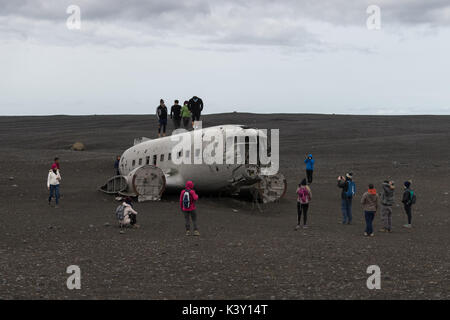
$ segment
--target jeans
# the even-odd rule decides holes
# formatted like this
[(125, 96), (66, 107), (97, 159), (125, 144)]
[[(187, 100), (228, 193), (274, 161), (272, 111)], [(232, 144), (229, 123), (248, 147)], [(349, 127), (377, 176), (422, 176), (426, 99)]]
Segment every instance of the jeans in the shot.
[(366, 227), (365, 232), (370, 235), (371, 234), (373, 233), (373, 222), (375, 215), (375, 211), (365, 211), (365, 215)]
[(303, 212), (303, 220), (305, 226), (307, 222), (307, 213), (309, 206), (309, 204), (308, 203), (304, 204), (302, 204), (299, 202), (297, 202), (297, 206), (298, 220), (298, 225), (300, 225), (302, 212)]
[(308, 184), (311, 184), (313, 181), (313, 170), (306, 170), (306, 172)]
[(412, 208), (409, 204), (409, 207), (408, 205), (404, 205), (404, 208), (408, 218), (408, 224), (411, 224), (412, 220)]
[(160, 119), (159, 122), (158, 133), (162, 133), (161, 132), (162, 129), (163, 133), (166, 133), (167, 119)]
[(351, 223), (352, 221), (352, 198), (348, 198), (350, 199), (342, 199), (341, 202), (341, 207), (343, 218), (342, 223), (344, 224)]
[(56, 205), (58, 205), (59, 201), (60, 194), (59, 191), (59, 185), (50, 185), (49, 196), (49, 200), (48, 198), (49, 203), (50, 203), (53, 196), (55, 197)]
[(185, 223), (186, 231), (190, 230), (190, 221), (191, 219), (194, 227), (194, 230), (198, 230), (197, 223), (197, 218), (196, 211), (194, 210), (192, 211), (183, 211), (183, 212), (185, 219)]

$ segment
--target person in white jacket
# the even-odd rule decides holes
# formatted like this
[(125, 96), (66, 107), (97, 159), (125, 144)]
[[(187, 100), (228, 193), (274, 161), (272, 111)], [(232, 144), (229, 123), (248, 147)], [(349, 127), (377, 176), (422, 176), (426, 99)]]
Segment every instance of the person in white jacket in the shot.
[(50, 193), (49, 194), (48, 202), (50, 206), (51, 205), (51, 201), (54, 195), (56, 204), (55, 207), (56, 208), (58, 207), (60, 194), (59, 192), (59, 188), (61, 179), (61, 176), (56, 164), (53, 164), (50, 171), (49, 172), (47, 182), (47, 187)]
[(130, 197), (127, 197), (122, 204), (125, 207), (124, 212), (124, 219), (118, 222), (123, 226), (129, 226), (137, 228), (140, 227), (135, 223), (137, 223), (136, 214), (137, 216), (138, 212), (134, 210), (131, 203), (132, 201)]

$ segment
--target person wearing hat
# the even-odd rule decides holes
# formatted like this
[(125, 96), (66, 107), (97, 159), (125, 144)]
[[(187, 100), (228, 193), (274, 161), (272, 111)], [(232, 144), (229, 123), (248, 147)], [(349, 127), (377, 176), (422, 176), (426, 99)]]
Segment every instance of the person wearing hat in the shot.
[(60, 195), (59, 189), (61, 178), (61, 176), (56, 163), (55, 163), (51, 166), (51, 170), (49, 172), (47, 182), (47, 187), (49, 191), (49, 193), (48, 204), (51, 205), (51, 201), (54, 196), (55, 198), (55, 208), (58, 208), (59, 201)]
[(394, 196), (395, 186), (393, 181), (385, 180), (382, 185), (383, 191), (381, 194), (381, 219), (383, 224), (383, 228), (379, 232), (392, 232), (392, 207), (394, 203)]
[(342, 189), (341, 196), (341, 209), (343, 218), (342, 220), (342, 224), (346, 224), (350, 225), (352, 222), (352, 200), (355, 193), (355, 185), (353, 181), (353, 173), (346, 173), (345, 177), (341, 176), (338, 177), (338, 187)]
[(309, 206), (309, 204), (312, 198), (312, 194), (310, 189), (307, 183), (306, 179), (303, 179), (301, 183), (299, 185), (297, 189), (297, 209), (298, 217), (297, 221), (298, 221), (297, 225), (295, 229), (296, 230), (300, 229), (301, 221), (301, 216), (303, 212), (303, 228), (306, 229), (307, 227), (307, 214)]
[(402, 199), (402, 203), (404, 204), (404, 208), (408, 219), (408, 223), (402, 226), (406, 228), (410, 228), (413, 226), (411, 225), (412, 219), (412, 206), (416, 201), (416, 197), (415, 193), (411, 188), (411, 183), (410, 181), (406, 181), (405, 180), (404, 185), (405, 190)]

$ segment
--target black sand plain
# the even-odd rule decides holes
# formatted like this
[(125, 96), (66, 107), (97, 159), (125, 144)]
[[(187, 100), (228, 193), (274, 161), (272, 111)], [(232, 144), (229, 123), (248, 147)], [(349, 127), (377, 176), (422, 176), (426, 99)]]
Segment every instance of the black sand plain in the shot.
[[(183, 217), (179, 211), (177, 195), (166, 195), (161, 202), (135, 203), (141, 228), (120, 233), (115, 224), (114, 210), (117, 204), (113, 197), (98, 192), (96, 188), (113, 175), (113, 158), (132, 145), (134, 137), (156, 137), (156, 121), (154, 116), (92, 116), (0, 117), (0, 192), (3, 198), (0, 214), (0, 299), (450, 299), (450, 293), (450, 208), (450, 116), (357, 116), (230, 113), (204, 116), (204, 127), (222, 124), (243, 124), (265, 129), (280, 128), (281, 170), (288, 180), (288, 193), (279, 203), (266, 205), (262, 213), (253, 208), (250, 202), (233, 198), (201, 197), (198, 206), (200, 237), (185, 237)], [(362, 211), (358, 201), (370, 181), (380, 190), (382, 180), (393, 178), (397, 185), (392, 234), (376, 233), (374, 238), (363, 238), (364, 225)], [(312, 152), (317, 162), (312, 192), (313, 196), (309, 217), (310, 229), (296, 231), (296, 185), (304, 176), (304, 154)], [(335, 177), (353, 171), (358, 191), (353, 209), (354, 225), (341, 225), (340, 196)], [(49, 167), (57, 154), (61, 158), (62, 194), (60, 209), (48, 207), (46, 181)], [(400, 227), (407, 221), (400, 202), (403, 181), (411, 179), (418, 198), (413, 214), (413, 230)], [(81, 271), (81, 290), (68, 291), (66, 267), (79, 264)], [(368, 265), (378, 265), (381, 269), (381, 290), (369, 290), (366, 286)], [(78, 152), (68, 149), (76, 140), (86, 144), (86, 151)], [(377, 213), (375, 231), (382, 227)]]

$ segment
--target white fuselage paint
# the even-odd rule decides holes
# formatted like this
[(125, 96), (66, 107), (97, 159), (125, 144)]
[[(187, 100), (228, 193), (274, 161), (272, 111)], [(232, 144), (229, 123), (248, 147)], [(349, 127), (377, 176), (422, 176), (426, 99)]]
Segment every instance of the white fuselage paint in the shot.
[[(200, 164), (184, 164), (177, 165), (172, 161), (173, 157), (178, 157), (180, 154), (172, 154), (174, 147), (179, 143), (174, 139), (175, 135), (142, 142), (130, 148), (123, 153), (120, 162), (120, 171), (122, 175), (126, 175), (136, 168), (147, 164), (154, 165), (162, 169), (166, 177), (166, 188), (173, 189), (178, 189), (183, 188), (188, 180), (193, 180), (196, 190), (215, 191), (219, 191), (231, 187), (234, 178), (242, 174), (245, 170), (247, 166), (241, 164), (237, 164), (235, 160), (233, 164), (227, 164), (226, 159), (230, 157), (236, 158), (242, 156), (240, 150), (245, 150), (245, 147), (240, 143), (238, 139), (233, 138), (235, 142), (234, 150), (226, 150), (226, 139), (231, 136), (238, 137), (254, 137), (255, 142), (259, 131), (256, 129), (247, 129), (240, 126), (230, 125), (219, 126), (202, 129), (201, 135), (210, 134), (223, 137), (223, 164), (205, 164), (204, 161)], [(200, 135), (195, 131), (184, 132), (178, 135), (190, 135), (191, 141), (188, 155), (184, 149), (181, 156), (192, 159), (188, 162), (194, 163), (193, 159), (198, 147), (202, 146), (201, 152), (203, 153), (204, 148), (212, 142), (208, 141), (204, 141), (200, 144), (194, 142), (194, 134), (196, 133), (196, 139)], [(259, 138), (265, 149), (267, 138), (260, 134)]]

